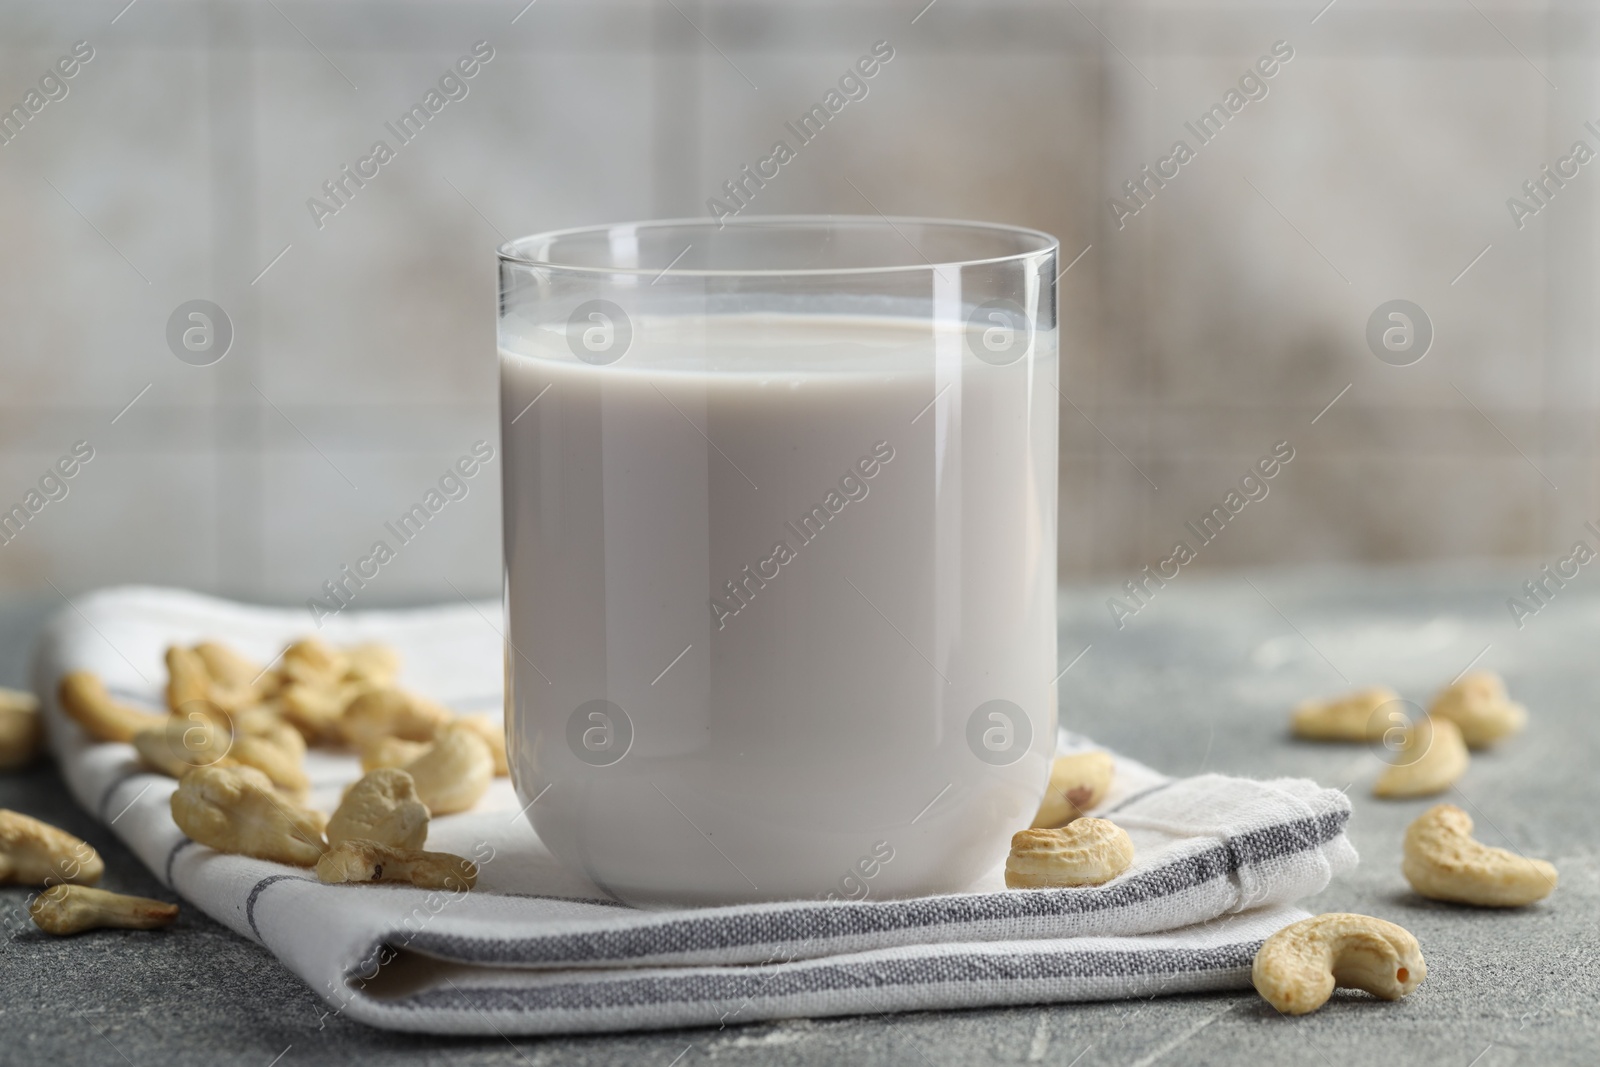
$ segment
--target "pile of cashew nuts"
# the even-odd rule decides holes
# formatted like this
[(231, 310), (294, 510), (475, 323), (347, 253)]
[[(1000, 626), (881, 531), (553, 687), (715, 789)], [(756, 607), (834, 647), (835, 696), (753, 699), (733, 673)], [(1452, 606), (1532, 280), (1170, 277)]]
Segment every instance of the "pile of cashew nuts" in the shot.
[[(173, 820), (189, 838), (216, 851), (311, 868), (324, 883), (400, 882), (431, 889), (469, 890), (477, 883), (477, 867), (461, 856), (424, 850), (431, 817), (468, 811), (481, 799), (495, 777), (508, 774), (504, 733), (488, 715), (460, 715), (396, 684), (400, 658), (387, 645), (365, 644), (339, 648), (310, 637), (295, 641), (265, 668), (215, 640), (167, 649), (166, 711), (154, 712), (117, 701), (96, 674), (73, 671), (59, 681), (60, 706), (94, 742), (130, 744), (146, 768), (179, 781), (170, 801)], [(173, 922), (178, 906), (92, 888), (105, 867), (89, 844), (24, 814), (0, 809), (0, 883), (44, 886), (28, 905), (35, 924), (49, 933), (70, 934), (103, 927), (153, 929)], [(308, 745), (352, 749), (360, 758), (363, 776), (349, 787), (332, 815), (307, 807), (310, 782), (303, 765)], [(38, 703), (30, 694), (0, 690), (0, 770), (22, 769), (43, 747)]]

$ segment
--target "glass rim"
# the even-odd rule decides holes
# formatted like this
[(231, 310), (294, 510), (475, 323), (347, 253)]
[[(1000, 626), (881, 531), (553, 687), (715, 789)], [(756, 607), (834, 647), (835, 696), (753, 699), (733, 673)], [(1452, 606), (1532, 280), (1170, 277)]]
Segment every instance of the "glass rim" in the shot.
[[(938, 272), (943, 269), (988, 266), (1024, 261), (1059, 251), (1059, 240), (1045, 231), (1015, 225), (921, 216), (795, 214), (741, 216), (719, 221), (706, 216), (579, 226), (530, 234), (505, 242), (496, 249), (500, 264), (592, 276), (647, 276), (652, 278), (829, 277)], [(919, 255), (923, 255), (898, 228), (901, 224), (1008, 235), (1033, 241), (1036, 246), (1003, 255), (910, 264), (871, 266), (804, 268), (677, 268), (670, 264), (664, 269), (636, 267), (582, 265), (556, 261), (555, 257), (529, 255), (526, 247), (540, 242), (547, 247), (562, 238), (676, 228), (718, 231), (736, 227), (787, 226), (821, 228), (872, 227), (894, 232)]]

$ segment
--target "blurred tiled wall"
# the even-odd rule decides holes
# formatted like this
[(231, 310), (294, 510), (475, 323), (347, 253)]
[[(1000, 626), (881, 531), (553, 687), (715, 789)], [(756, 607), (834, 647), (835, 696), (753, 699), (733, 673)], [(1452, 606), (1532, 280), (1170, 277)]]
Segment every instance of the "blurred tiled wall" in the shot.
[[(1075, 264), (1063, 278), (1062, 576), (1119, 578), (1164, 556), (1280, 440), (1296, 458), (1200, 552), (1196, 565), (1537, 555), (1570, 543), (1597, 510), (1593, 304), (1596, 164), (1582, 168), (1518, 229), (1505, 202), (1580, 139), (1600, 151), (1594, 56), (1600, 17), (1582, 7), (1524, 2), (1169, 3), (732, 0), (258, 3), (173, 0), (0, 4), (0, 108), (18, 103), (81, 40), (94, 54), (0, 151), (0, 507), (10, 507), (79, 439), (95, 456), (0, 553), (0, 592), (74, 591), (113, 581), (172, 583), (299, 603), (365, 549), (477, 439), (495, 440), (494, 246), (505, 237), (583, 223), (702, 214), (706, 198), (880, 38), (896, 52), (869, 92), (761, 193), (761, 211), (918, 214), (992, 219), (1051, 230)], [(491, 467), (373, 582), (368, 604), (491, 592), (498, 586), (498, 468)], [(481, 39), (495, 52), (456, 100), (319, 229), (304, 204)], [(170, 313), (193, 298), (222, 305), (236, 330), (227, 358), (202, 368), (175, 359), (165, 339)], [(1405, 367), (1379, 361), (1365, 340), (1369, 315), (1397, 297), (1421, 305), (1437, 334), (1425, 358)], [(1187, 130), (1281, 40), (1291, 52), (1208, 144)], [(1184, 139), (1195, 154), (1132, 215), (1107, 201)]]

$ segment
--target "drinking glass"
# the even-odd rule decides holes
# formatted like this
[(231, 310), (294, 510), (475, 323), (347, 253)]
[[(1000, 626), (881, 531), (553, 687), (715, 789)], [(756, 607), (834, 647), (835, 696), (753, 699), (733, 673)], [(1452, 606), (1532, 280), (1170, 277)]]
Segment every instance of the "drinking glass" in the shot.
[(908, 218), (823, 216), (651, 222), (569, 230), (516, 239), (501, 248), (499, 323), (509, 758), (515, 783), (539, 837), (556, 858), (620, 899), (637, 904), (703, 904), (786, 898), (867, 899), (960, 890), (996, 868), (1013, 832), (1028, 825), (1045, 789), (1056, 736), (1057, 240), (1043, 233), (1005, 226)]

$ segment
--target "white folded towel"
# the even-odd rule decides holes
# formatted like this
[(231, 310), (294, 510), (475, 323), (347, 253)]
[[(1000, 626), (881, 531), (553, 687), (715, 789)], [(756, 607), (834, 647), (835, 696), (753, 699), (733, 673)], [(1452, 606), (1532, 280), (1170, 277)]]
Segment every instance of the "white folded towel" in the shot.
[[(1292, 906), (1357, 861), (1343, 832), (1351, 809), (1345, 795), (1300, 779), (1257, 781), (1211, 775), (1172, 780), (1120, 756), (1113, 792), (1097, 813), (1126, 828), (1137, 848), (1134, 867), (1103, 887), (1008, 892), (998, 869), (965, 893), (902, 900), (805, 901), (646, 912), (617, 903), (579, 874), (562, 869), (537, 840), (508, 781), (501, 778), (473, 812), (434, 819), (426, 847), (464, 855), (480, 865), (479, 885), (469, 893), (319, 883), (311, 871), (212, 851), (185, 838), (169, 816), (175, 781), (142, 768), (130, 744), (92, 744), (56, 703), (57, 681), (69, 669), (94, 670), (120, 699), (160, 708), (166, 645), (216, 637), (265, 662), (309, 627), (303, 612), (241, 605), (175, 590), (122, 587), (83, 597), (49, 624), (37, 652), (34, 679), (64, 776), (79, 803), (111, 827), (163, 882), (218, 921), (266, 946), (338, 1011), (381, 1028), (439, 1033), (546, 1034), (746, 1023), (777, 1018), (1130, 997), (1248, 986), (1250, 961), (1263, 938), (1307, 913)], [(498, 711), (502, 668), (497, 603), (462, 604), (422, 610), (342, 614), (326, 621), (320, 635), (333, 642), (384, 641), (402, 653), (402, 683), (462, 711)], [(361, 773), (353, 756), (316, 751), (307, 754), (313, 806), (332, 811), (341, 789)]]

